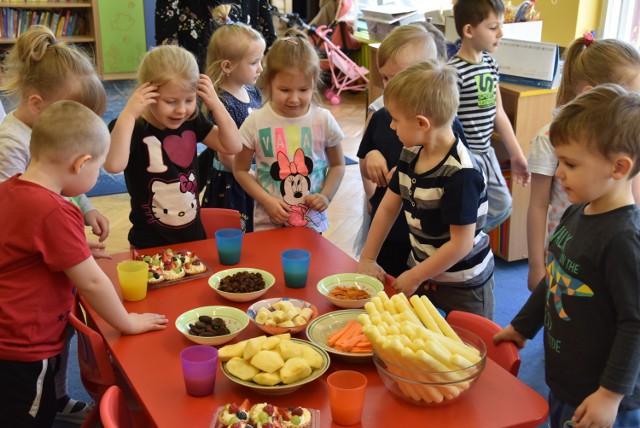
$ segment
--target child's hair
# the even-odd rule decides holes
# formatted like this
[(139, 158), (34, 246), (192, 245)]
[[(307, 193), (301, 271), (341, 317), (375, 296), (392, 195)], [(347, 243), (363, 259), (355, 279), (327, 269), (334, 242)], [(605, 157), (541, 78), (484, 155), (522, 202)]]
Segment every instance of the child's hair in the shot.
[(430, 119), (436, 127), (450, 124), (456, 115), (459, 102), (459, 96), (457, 78), (457, 73), (454, 68), (436, 60), (430, 59), (411, 66), (399, 73), (390, 80), (384, 91), (385, 104), (392, 102), (398, 103), (401, 110), (408, 115), (423, 115)]
[(593, 40), (591, 38), (579, 37), (564, 51), (564, 64), (561, 82), (557, 97), (557, 105), (561, 106), (574, 99), (584, 86), (594, 86), (606, 83), (615, 83), (625, 87), (640, 74), (640, 53), (631, 45), (623, 41), (615, 39)]
[(426, 21), (419, 21), (408, 24), (411, 25), (415, 25), (424, 27), (431, 35), (434, 41), (436, 47), (437, 55), (437, 59), (441, 60), (446, 62), (448, 58), (447, 53), (447, 49), (446, 40), (443, 32), (430, 22)]
[(199, 69), (196, 59), (192, 53), (185, 49), (176, 45), (162, 45), (152, 48), (143, 58), (137, 73), (137, 80), (138, 84), (142, 84), (146, 82), (150, 82), (155, 85), (161, 86), (172, 81), (185, 84), (185, 87), (196, 89), (199, 79)]
[(456, 30), (460, 38), (463, 38), (463, 30), (466, 25), (476, 26), (489, 17), (492, 12), (499, 16), (504, 14), (505, 10), (504, 3), (500, 0), (457, 0), (453, 7), (453, 13)]
[(382, 67), (390, 60), (395, 60), (401, 55), (409, 54), (414, 58), (424, 60), (433, 55), (433, 48), (437, 48), (437, 44), (433, 35), (422, 22), (421, 25), (407, 25), (394, 28), (384, 39), (380, 45), (377, 54), (378, 69)]
[[(51, 95), (63, 94), (76, 100), (100, 115), (104, 113), (106, 106), (106, 92), (90, 58), (79, 49), (57, 40), (50, 28), (40, 25), (35, 25), (30, 27), (20, 36), (4, 62), (6, 68), (5, 82), (0, 89), (5, 91), (9, 95), (23, 100), (35, 93), (46, 99)], [(70, 92), (69, 87), (75, 88)]]
[(207, 51), (206, 66), (206, 73), (211, 79), (217, 92), (219, 92), (220, 86), (225, 76), (221, 66), (223, 61), (229, 61), (233, 63), (240, 61), (247, 52), (253, 43), (261, 43), (263, 50), (266, 46), (266, 42), (259, 32), (249, 26), (242, 23), (228, 23), (228, 14), (231, 9), (231, 5), (220, 5), (214, 9), (212, 13), (215, 19), (221, 19), (224, 24), (217, 28), (209, 42)]
[(317, 95), (316, 87), (319, 83), (320, 71), (320, 60), (315, 49), (307, 39), (305, 34), (294, 29), (288, 29), (283, 38), (278, 38), (271, 47), (266, 57), (265, 66), (262, 74), (268, 98), (270, 95), (270, 84), (278, 73), (286, 71), (298, 71), (303, 73), (307, 78), (311, 79), (314, 85), (314, 95)]
[(616, 154), (622, 153), (630, 155), (636, 163), (629, 177), (633, 177), (639, 170), (638, 157), (640, 153), (640, 94), (628, 91), (616, 84), (602, 84), (583, 93), (561, 108), (553, 120), (550, 127), (550, 139), (554, 147), (577, 142), (585, 145), (592, 150), (596, 150), (606, 157)]
[[(79, 155), (90, 154), (94, 159), (102, 155), (108, 150), (110, 142), (110, 134), (104, 121), (95, 113), (83, 105), (74, 101), (65, 100), (55, 102), (43, 110), (34, 123), (31, 137), (30, 148), (31, 157), (36, 160), (47, 158), (53, 162), (63, 162), (71, 160)], [(69, 121), (73, 121), (75, 126), (69, 126)]]

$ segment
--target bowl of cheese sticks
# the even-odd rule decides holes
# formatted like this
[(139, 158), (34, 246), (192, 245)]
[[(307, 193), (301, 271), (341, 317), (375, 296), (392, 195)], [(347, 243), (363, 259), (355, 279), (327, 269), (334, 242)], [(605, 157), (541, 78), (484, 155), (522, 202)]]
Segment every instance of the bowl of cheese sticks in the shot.
[(439, 406), (452, 403), (467, 393), (477, 381), (485, 367), (487, 350), (483, 340), (475, 334), (467, 330), (449, 325), (442, 316), (426, 297), (413, 296), (409, 300), (401, 293), (388, 297), (384, 292), (380, 292), (365, 305), (366, 314), (362, 314), (357, 318), (362, 327), (362, 331), (369, 340), (373, 348), (373, 360), (377, 370), (385, 386), (392, 394), (409, 403), (420, 406)]

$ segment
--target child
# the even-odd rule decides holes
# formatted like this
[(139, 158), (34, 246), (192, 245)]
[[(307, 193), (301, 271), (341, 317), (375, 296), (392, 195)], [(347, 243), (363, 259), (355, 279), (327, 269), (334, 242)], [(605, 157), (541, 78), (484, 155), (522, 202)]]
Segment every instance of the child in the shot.
[[(545, 125), (537, 134), (531, 143), (528, 160), (529, 168), (532, 177), (530, 201), (527, 214), (527, 240), (529, 259), (528, 287), (532, 292), (545, 276), (545, 253), (549, 238), (557, 226), (564, 211), (571, 204), (562, 188), (560, 181), (554, 177), (558, 162), (549, 139), (549, 125)], [(630, 90), (640, 91), (640, 54), (632, 45), (616, 39), (594, 40), (591, 34), (587, 34), (583, 37), (577, 38), (565, 51), (564, 56), (565, 60), (562, 79), (558, 94), (557, 106), (562, 106), (586, 90), (603, 83), (616, 83)]]
[[(0, 221), (7, 233), (0, 234), (0, 247), (4, 249), (0, 262), (0, 304), (3, 314), (0, 318), (0, 395), (4, 407), (0, 415), (0, 427), (51, 427), (58, 408), (53, 378), (64, 343), (64, 330), (75, 299), (75, 287), (107, 322), (125, 334), (136, 334), (165, 328), (166, 316), (156, 314), (127, 314), (111, 282), (98, 266), (87, 247), (81, 213), (75, 206), (61, 197), (81, 194), (94, 187), (109, 146), (109, 133), (102, 119), (87, 108), (74, 101), (58, 101), (46, 108), (35, 121), (30, 146), (31, 160), (24, 174), (14, 176), (0, 184)], [(75, 125), (68, 126), (72, 118)]]
[(617, 85), (603, 84), (580, 95), (561, 109), (550, 125), (550, 137), (559, 161), (556, 174), (573, 205), (566, 210), (550, 241), (545, 285), (538, 286), (510, 325), (494, 337), (494, 342), (514, 341), (520, 348), (544, 326), (546, 382), (550, 387), (550, 427), (639, 427), (640, 423), (640, 274), (636, 263), (640, 255), (640, 211), (634, 203), (631, 180), (640, 169), (640, 94), (628, 92)]
[[(250, 112), (262, 106), (262, 94), (255, 85), (262, 71), (262, 61), (266, 45), (260, 33), (248, 26), (240, 23), (230, 23), (221, 26), (215, 32), (209, 43), (207, 55), (207, 67), (206, 72), (210, 77), (218, 94), (239, 129)], [(248, 232), (253, 231), (253, 200), (248, 196), (234, 178), (232, 170), (233, 156), (221, 155), (207, 148), (207, 153), (200, 155), (201, 159), (209, 156), (213, 158), (213, 165), (207, 177), (202, 206), (234, 209), (240, 211), (244, 230)], [(214, 15), (220, 15), (225, 23), (228, 19), (229, 5), (223, 5), (214, 9)]]
[(483, 169), (487, 179), (489, 206), (485, 231), (495, 228), (509, 216), (511, 211), (511, 196), (494, 151), (491, 145), (491, 138), (495, 127), (510, 156), (511, 172), (516, 182), (526, 185), (530, 179), (527, 169), (527, 162), (519, 145), (507, 116), (503, 108), (498, 83), (498, 66), (495, 61), (489, 54), (495, 51), (503, 34), (502, 29), (504, 6), (501, 0), (458, 0), (453, 9), (456, 29), (462, 41), (460, 50), (448, 63), (457, 69), (459, 77), (460, 105), (458, 112), (470, 148)]
[[(237, 180), (249, 195), (257, 202), (254, 209), (254, 230), (264, 230), (278, 227), (303, 226), (322, 232), (328, 230), (327, 208), (339, 186), (345, 171), (344, 159), (341, 144), (343, 133), (329, 111), (312, 102), (320, 72), (320, 63), (317, 53), (308, 41), (302, 37), (288, 35), (273, 44), (267, 56), (264, 74), (264, 83), (268, 102), (259, 110), (253, 112), (243, 123), (240, 132), (244, 147), (234, 160), (233, 171)], [(254, 154), (257, 171), (254, 178), (249, 172)]]
[[(104, 168), (111, 173), (124, 172), (128, 190), (131, 197), (131, 204), (129, 241), (134, 248), (145, 248), (170, 245), (183, 242), (205, 239), (205, 233), (200, 219), (198, 198), (200, 187), (197, 179), (199, 175), (195, 143), (201, 141), (207, 146), (225, 154), (236, 154), (241, 148), (237, 127), (218, 97), (208, 76), (198, 73), (198, 67), (193, 55), (186, 50), (174, 45), (163, 45), (150, 50), (142, 60), (137, 76), (139, 85), (112, 126), (111, 145)], [(218, 125), (214, 126), (202, 115), (198, 114), (197, 96), (201, 97)]]
[(359, 263), (358, 271), (383, 279), (385, 273), (375, 261), (384, 239), (402, 208), (409, 227), (412, 249), (409, 260), (410, 269), (401, 274), (393, 283), (392, 287), (408, 296), (414, 294), (426, 295), (437, 307), (448, 313), (453, 309), (466, 311), (492, 318), (494, 310), (493, 283), (493, 256), (489, 246), (488, 236), (482, 232), (487, 210), (486, 186), (482, 171), (469, 150), (452, 132), (452, 124), (458, 105), (456, 70), (433, 59), (413, 65), (396, 75), (387, 85), (384, 92), (385, 106), (392, 118), (391, 126), (404, 146), (396, 169), (374, 218)]
[[(371, 219), (375, 214), (386, 191), (388, 181), (399, 159), (403, 146), (395, 132), (390, 128), (391, 117), (386, 109), (382, 108), (371, 115), (358, 150), (359, 164), (367, 201), (362, 230), (357, 239), (358, 245), (363, 245), (367, 235)], [(383, 41), (377, 53), (378, 64), (384, 87), (399, 72), (420, 61), (432, 59), (441, 54), (437, 50), (435, 41), (440, 38), (433, 35), (440, 30), (427, 23), (415, 23), (395, 28)], [(407, 223), (405, 217), (399, 215), (383, 243), (377, 258), (377, 263), (389, 274), (396, 277), (409, 268), (407, 262), (411, 248)], [(464, 132), (457, 118), (453, 125), (454, 132), (464, 140)], [(431, 32), (427, 29), (426, 24), (434, 28)]]
[[(90, 108), (97, 114), (103, 114), (106, 103), (106, 93), (90, 59), (79, 50), (56, 39), (50, 29), (44, 26), (33, 25), (20, 36), (5, 61), (6, 70), (3, 88), (8, 94), (16, 97), (18, 101), (16, 108), (8, 114), (0, 125), (0, 183), (19, 173), (24, 173), (31, 158), (29, 151), (33, 123), (44, 109), (55, 101), (67, 99), (75, 100)], [(91, 410), (91, 405), (71, 398), (68, 393), (67, 374), (70, 341), (75, 331), (69, 324), (66, 333), (65, 346), (60, 355), (60, 368), (55, 374), (56, 395), (58, 402), (58, 420), (82, 423)], [(105, 241), (109, 234), (109, 220), (95, 209), (86, 196), (82, 194), (72, 200), (82, 211), (86, 225), (90, 226), (99, 241), (88, 243), (94, 257), (99, 258), (109, 257), (105, 250)]]

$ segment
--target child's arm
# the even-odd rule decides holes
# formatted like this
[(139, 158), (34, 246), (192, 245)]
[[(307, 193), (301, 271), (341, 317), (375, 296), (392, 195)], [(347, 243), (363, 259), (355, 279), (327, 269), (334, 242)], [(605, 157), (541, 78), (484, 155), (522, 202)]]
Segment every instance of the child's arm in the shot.
[(237, 126), (220, 100), (217, 95), (210, 79), (207, 75), (201, 73), (197, 89), (197, 93), (202, 99), (207, 108), (211, 113), (217, 125), (213, 127), (207, 136), (203, 139), (204, 144), (220, 153), (232, 155), (238, 153), (242, 150), (242, 145)]
[(386, 238), (402, 207), (402, 200), (401, 196), (388, 189), (386, 192), (372, 221), (367, 238), (362, 251), (359, 262), (357, 272), (369, 275), (377, 278), (384, 283), (386, 272), (377, 264), (376, 260), (383, 243)]
[(553, 177), (541, 174), (532, 173), (530, 199), (527, 215), (527, 240), (529, 260), (528, 285), (529, 290), (533, 291), (546, 273), (545, 262), (545, 251), (546, 233), (549, 207)]
[(325, 211), (333, 198), (339, 187), (345, 172), (345, 165), (343, 151), (340, 143), (334, 146), (326, 148), (326, 152), (329, 166), (323, 187), (320, 193), (310, 194), (305, 198), (305, 203), (311, 208), (319, 212)]
[(515, 328), (510, 324), (500, 332), (493, 336), (493, 341), (496, 346), (502, 342), (506, 342), (508, 341), (512, 342), (520, 349), (524, 348), (528, 339), (524, 336), (515, 330)]
[(234, 177), (246, 192), (258, 203), (262, 205), (273, 222), (281, 224), (288, 220), (290, 217), (288, 204), (281, 199), (273, 197), (264, 190), (255, 178), (251, 175), (250, 170), (253, 157), (255, 151), (245, 146), (239, 154), (235, 155), (234, 159), (233, 168)]
[(111, 132), (111, 142), (110, 149), (104, 164), (104, 169), (110, 173), (121, 173), (126, 167), (129, 160), (131, 139), (135, 124), (136, 119), (141, 116), (145, 109), (150, 105), (156, 103), (156, 99), (159, 95), (156, 86), (146, 82), (139, 86), (134, 92), (127, 102), (124, 108), (118, 117), (114, 126)]
[(359, 158), (359, 167), (360, 169), (362, 182), (369, 213), (371, 213), (371, 209), (372, 209), (371, 205), (369, 201), (372, 196), (375, 192), (376, 188), (376, 184), (368, 178), (365, 169), (366, 167), (365, 160)]
[(473, 247), (476, 223), (465, 225), (450, 225), (450, 240), (435, 251), (435, 253), (417, 265), (401, 274), (392, 285), (393, 288), (403, 293), (407, 296), (411, 296), (416, 290), (422, 282), (439, 274), (445, 271), (458, 262), (471, 251)]
[(516, 182), (524, 186), (528, 184), (530, 180), (530, 175), (527, 169), (527, 161), (517, 140), (510, 122), (503, 107), (499, 87), (496, 91), (496, 110), (495, 127), (510, 156), (511, 170)]
[(616, 393), (601, 386), (595, 392), (590, 395), (577, 407), (572, 419), (575, 423), (573, 428), (594, 427), (612, 427), (617, 417), (619, 404), (625, 396), (622, 394)]
[(105, 321), (118, 330), (125, 334), (139, 334), (147, 331), (165, 329), (168, 321), (164, 315), (147, 313), (141, 314), (127, 313), (119, 298), (114, 286), (91, 256), (82, 262), (64, 271), (81, 294)]

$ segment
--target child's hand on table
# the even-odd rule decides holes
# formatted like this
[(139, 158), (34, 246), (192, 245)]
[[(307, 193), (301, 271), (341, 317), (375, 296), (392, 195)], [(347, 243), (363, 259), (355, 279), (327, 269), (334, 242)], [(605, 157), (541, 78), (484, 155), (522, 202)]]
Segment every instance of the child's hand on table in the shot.
[(386, 273), (382, 267), (374, 260), (361, 258), (359, 262), (357, 272), (360, 273), (365, 274), (378, 279), (384, 284), (386, 279)]
[(130, 325), (130, 330), (122, 333), (133, 335), (134, 334), (138, 334), (150, 331), (165, 329), (168, 322), (166, 316), (158, 314), (146, 313), (141, 314), (135, 313), (129, 313)]

